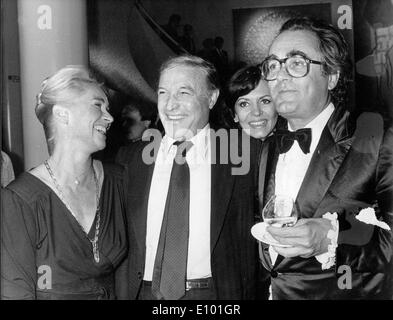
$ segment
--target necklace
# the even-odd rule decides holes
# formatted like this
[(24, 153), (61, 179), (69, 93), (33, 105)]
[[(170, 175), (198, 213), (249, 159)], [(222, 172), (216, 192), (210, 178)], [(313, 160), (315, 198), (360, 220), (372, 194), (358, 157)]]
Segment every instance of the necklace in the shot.
[(78, 177), (74, 178), (74, 183), (75, 185), (79, 185), (81, 181), (81, 176), (83, 178), (83, 175), (81, 175)]
[[(99, 229), (100, 225), (100, 219), (99, 196), (99, 185), (97, 177), (95, 170), (93, 165), (93, 175), (95, 183), (96, 189), (96, 201), (97, 205), (96, 212), (96, 217), (95, 232), (93, 240), (89, 238), (87, 233), (82, 227), (77, 219), (75, 219), (78, 223), (81, 228), (86, 235), (88, 239), (91, 243), (93, 252), (94, 259), (98, 264), (100, 260), (98, 244)], [(67, 202), (65, 198), (61, 188), (47, 160), (45, 159), (44, 164), (52, 180), (58, 194), (60, 198), (70, 212), (76, 217), (71, 208)]]

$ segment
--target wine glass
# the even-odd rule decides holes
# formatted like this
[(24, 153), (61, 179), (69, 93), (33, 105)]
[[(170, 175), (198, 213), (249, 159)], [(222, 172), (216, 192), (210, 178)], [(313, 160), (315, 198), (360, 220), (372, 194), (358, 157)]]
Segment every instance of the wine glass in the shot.
[(264, 222), (272, 226), (277, 227), (288, 227), (293, 226), (297, 222), (298, 216), (298, 211), (295, 204), (294, 200), (290, 197), (285, 195), (273, 195), (262, 210), (262, 215)]

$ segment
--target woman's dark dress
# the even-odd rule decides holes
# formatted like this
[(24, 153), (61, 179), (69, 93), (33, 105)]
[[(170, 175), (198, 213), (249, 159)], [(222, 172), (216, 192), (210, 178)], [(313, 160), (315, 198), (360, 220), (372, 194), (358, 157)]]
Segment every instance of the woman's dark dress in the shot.
[[(24, 173), (16, 180), (1, 191), (2, 202), (1, 223), (1, 299), (115, 299), (114, 270), (124, 258), (127, 250), (127, 244), (125, 220), (125, 202), (123, 177), (126, 176), (122, 167), (113, 165), (104, 165), (104, 178), (100, 198), (101, 218), (98, 244), (100, 256), (100, 262), (96, 263), (93, 256), (92, 245), (82, 228), (53, 190), (39, 179), (29, 173)], [(93, 240), (96, 224), (94, 220), (88, 237)]]

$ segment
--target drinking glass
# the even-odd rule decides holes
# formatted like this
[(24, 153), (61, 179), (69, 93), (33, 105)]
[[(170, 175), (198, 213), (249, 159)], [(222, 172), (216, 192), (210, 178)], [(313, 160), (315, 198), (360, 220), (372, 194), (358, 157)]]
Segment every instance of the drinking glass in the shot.
[(295, 204), (294, 200), (290, 197), (285, 195), (273, 195), (262, 210), (262, 215), (264, 222), (272, 226), (277, 227), (288, 227), (293, 226), (297, 222), (298, 216), (298, 211)]

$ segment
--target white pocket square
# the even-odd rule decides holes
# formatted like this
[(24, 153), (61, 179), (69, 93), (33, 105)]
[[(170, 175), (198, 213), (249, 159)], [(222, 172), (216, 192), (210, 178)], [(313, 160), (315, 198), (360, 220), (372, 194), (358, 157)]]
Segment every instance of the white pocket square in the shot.
[(380, 221), (376, 218), (375, 211), (373, 208), (369, 207), (369, 208), (362, 209), (355, 218), (360, 221), (364, 223), (374, 225), (386, 230), (390, 231), (391, 230), (388, 224), (382, 221)]

